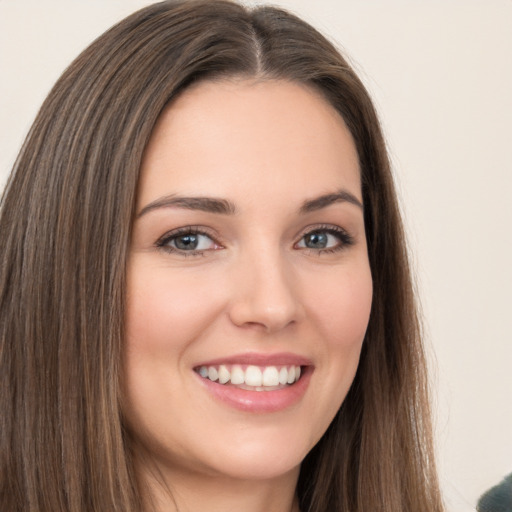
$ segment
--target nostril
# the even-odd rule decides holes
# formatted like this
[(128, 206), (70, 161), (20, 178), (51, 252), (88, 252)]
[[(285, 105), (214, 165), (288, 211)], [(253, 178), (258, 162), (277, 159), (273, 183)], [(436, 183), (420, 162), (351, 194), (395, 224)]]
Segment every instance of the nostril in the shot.
[(238, 327), (250, 330), (259, 330), (263, 332), (274, 332), (285, 328), (297, 322), (293, 311), (257, 310), (253, 308), (246, 308), (238, 307), (231, 310), (230, 315), (231, 321)]

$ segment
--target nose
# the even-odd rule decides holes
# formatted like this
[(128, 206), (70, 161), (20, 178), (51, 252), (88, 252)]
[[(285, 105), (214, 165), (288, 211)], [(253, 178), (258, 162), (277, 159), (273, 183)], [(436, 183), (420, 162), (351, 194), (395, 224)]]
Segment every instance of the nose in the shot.
[(279, 331), (299, 321), (302, 317), (303, 311), (297, 281), (294, 277), (291, 266), (276, 253), (268, 253), (254, 255), (239, 262), (233, 281), (233, 296), (229, 310), (229, 315), (232, 322), (239, 327), (252, 327), (259, 328), (268, 333)]

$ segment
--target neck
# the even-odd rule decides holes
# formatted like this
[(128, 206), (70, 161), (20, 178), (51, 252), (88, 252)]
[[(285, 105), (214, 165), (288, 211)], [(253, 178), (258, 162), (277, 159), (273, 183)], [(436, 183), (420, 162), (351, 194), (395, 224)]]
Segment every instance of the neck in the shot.
[(275, 478), (263, 480), (255, 479), (246, 480), (222, 476), (193, 474), (195, 473), (165, 474), (160, 470), (141, 471), (141, 476), (150, 497), (148, 509), (152, 512), (201, 512), (205, 510), (212, 512), (238, 511), (251, 512), (300, 512), (295, 493), (299, 470), (297, 467), (289, 473)]

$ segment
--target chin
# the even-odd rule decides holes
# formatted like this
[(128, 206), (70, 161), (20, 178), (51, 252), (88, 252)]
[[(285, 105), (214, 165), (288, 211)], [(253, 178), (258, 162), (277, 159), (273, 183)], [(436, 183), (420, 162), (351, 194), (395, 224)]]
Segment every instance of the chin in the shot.
[(215, 474), (235, 480), (255, 481), (274, 480), (293, 474), (298, 474), (303, 457), (284, 455), (279, 456), (267, 457), (260, 456), (251, 460), (242, 455), (238, 456), (234, 455), (227, 457), (223, 464), (219, 464), (214, 469)]
[(217, 472), (236, 479), (255, 480), (275, 479), (291, 473), (298, 472), (303, 459), (316, 443), (319, 436), (305, 438), (304, 433), (295, 433), (283, 430), (271, 432), (269, 428), (262, 427), (260, 432), (253, 430), (247, 432), (248, 436), (231, 436), (231, 442), (227, 445), (218, 444), (216, 449), (210, 457)]

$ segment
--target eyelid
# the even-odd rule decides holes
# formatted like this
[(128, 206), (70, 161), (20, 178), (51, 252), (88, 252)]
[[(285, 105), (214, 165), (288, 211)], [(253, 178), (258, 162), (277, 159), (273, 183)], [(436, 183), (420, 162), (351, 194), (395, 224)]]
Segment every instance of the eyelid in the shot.
[[(168, 231), (159, 238), (154, 244), (157, 248), (170, 253), (175, 253), (186, 256), (202, 255), (206, 252), (223, 248), (223, 244), (219, 242), (218, 237), (211, 229), (204, 226), (191, 225), (189, 226), (183, 226)], [(210, 249), (195, 249), (188, 251), (184, 250), (168, 245), (168, 242), (173, 239), (185, 235), (201, 235), (210, 238), (217, 247)]]
[[(182, 226), (168, 231), (158, 238), (154, 245), (159, 249), (169, 253), (175, 253), (184, 256), (193, 256), (204, 255), (204, 253), (224, 248), (223, 243), (219, 241), (219, 236), (210, 227), (195, 225), (188, 226)], [(296, 236), (296, 241), (293, 245), (294, 249), (298, 249), (302, 251), (308, 251), (317, 255), (324, 253), (333, 253), (347, 248), (355, 243), (354, 237), (344, 228), (335, 224), (318, 224), (316, 225), (309, 225), (302, 229), (300, 233)], [(205, 249), (195, 249), (185, 250), (169, 245), (169, 241), (180, 236), (189, 234), (205, 236), (212, 240), (216, 247)], [(325, 232), (339, 238), (339, 243), (332, 247), (321, 248), (301, 247), (297, 246), (306, 236), (316, 232)]]
[(338, 237), (340, 239), (340, 243), (334, 247), (316, 249), (305, 247), (301, 247), (297, 249), (313, 252), (317, 254), (337, 252), (353, 245), (354, 245), (355, 241), (354, 237), (344, 228), (338, 225), (332, 224), (320, 224), (318, 225), (310, 225), (304, 228), (300, 233), (297, 240), (294, 245), (295, 248), (308, 234), (311, 234), (317, 232), (326, 232)]

